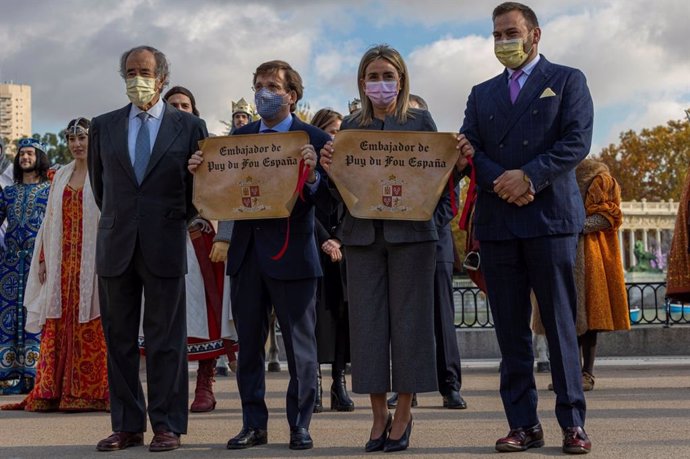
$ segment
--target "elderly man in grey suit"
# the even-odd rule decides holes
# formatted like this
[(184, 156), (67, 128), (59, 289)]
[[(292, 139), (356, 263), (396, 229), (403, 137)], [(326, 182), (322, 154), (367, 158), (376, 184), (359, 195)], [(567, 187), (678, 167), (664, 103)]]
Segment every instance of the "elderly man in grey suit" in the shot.
[(147, 347), (148, 412), (154, 435), (149, 447), (150, 451), (167, 451), (180, 447), (180, 437), (187, 429), (188, 376), (187, 371), (185, 294), (184, 277), (186, 270), (186, 220), (195, 214), (191, 203), (192, 179), (186, 168), (188, 158), (197, 147), (197, 142), (207, 136), (205, 123), (198, 118), (167, 105), (159, 95), (168, 82), (169, 71), (166, 56), (155, 48), (140, 46), (125, 52), (121, 57), (120, 74), (125, 79), (130, 105), (95, 118), (91, 124), (88, 161), (90, 177), (96, 202), (101, 211), (97, 240), (96, 256), (102, 319), (108, 354), (108, 378), (110, 386), (112, 434), (97, 445), (99, 451), (112, 451), (143, 444), (143, 433), (146, 429), (146, 403), (139, 378), (139, 354), (137, 343), (142, 292), (145, 298), (143, 326)]

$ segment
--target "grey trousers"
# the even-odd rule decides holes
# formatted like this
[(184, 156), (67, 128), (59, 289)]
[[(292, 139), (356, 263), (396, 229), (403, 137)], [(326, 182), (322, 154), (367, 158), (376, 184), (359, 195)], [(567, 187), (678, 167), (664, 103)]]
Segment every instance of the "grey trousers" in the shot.
[(352, 370), (352, 390), (357, 393), (385, 393), (391, 391), (406, 393), (436, 391), (438, 387), (435, 364), (434, 317), (433, 313), (435, 258), (436, 241), (392, 244), (385, 241), (381, 229), (377, 227), (375, 242), (368, 246), (348, 246), (344, 249), (347, 260), (347, 284), (349, 304), (350, 338)]

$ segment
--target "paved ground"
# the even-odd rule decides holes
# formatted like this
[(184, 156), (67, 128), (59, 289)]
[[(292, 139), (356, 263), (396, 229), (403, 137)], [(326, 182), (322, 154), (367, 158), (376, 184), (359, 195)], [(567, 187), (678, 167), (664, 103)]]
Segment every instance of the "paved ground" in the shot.
[[(587, 431), (595, 444), (589, 458), (690, 458), (690, 359), (686, 358), (606, 359), (599, 360), (595, 390), (587, 393), (588, 409)], [(215, 412), (190, 415), (189, 434), (183, 437), (183, 449), (168, 453), (160, 453), (161, 457), (215, 458), (274, 457), (310, 456), (315, 457), (364, 456), (363, 447), (370, 429), (370, 414), (366, 397), (355, 396), (356, 411), (349, 413), (326, 412), (314, 415), (311, 431), (316, 447), (306, 452), (294, 452), (286, 448), (289, 436), (284, 414), (284, 391), (287, 385), (287, 371), (268, 374), (267, 395), (270, 412), (268, 445), (242, 451), (227, 451), (223, 445), (241, 429), (241, 412), (234, 378), (219, 377), (216, 383), (218, 404)], [(494, 441), (508, 431), (498, 393), (497, 361), (472, 361), (465, 364), (463, 374), (463, 394), (470, 407), (465, 411), (442, 410), (440, 397), (436, 394), (419, 395), (420, 406), (414, 412), (415, 420), (410, 449), (401, 454), (420, 457), (476, 457), (495, 454), (493, 447)], [(147, 449), (141, 447), (113, 453), (99, 453), (94, 450), (97, 441), (111, 432), (108, 413), (52, 414), (0, 411), (0, 458), (151, 457)], [(546, 447), (523, 453), (519, 457), (561, 456), (559, 429), (553, 413), (554, 394), (545, 389), (550, 379), (549, 374), (538, 374), (541, 419), (546, 433)], [(0, 403), (19, 401), (19, 396), (0, 397)], [(146, 433), (145, 441), (149, 442), (152, 434)]]

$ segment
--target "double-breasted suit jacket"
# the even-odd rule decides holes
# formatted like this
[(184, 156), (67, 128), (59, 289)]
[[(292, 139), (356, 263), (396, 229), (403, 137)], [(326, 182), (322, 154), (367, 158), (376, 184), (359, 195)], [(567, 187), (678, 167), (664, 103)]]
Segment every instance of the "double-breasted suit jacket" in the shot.
[[(464, 123), (461, 129), (476, 149), (474, 160), (477, 183), (479, 188), (475, 213), (475, 232), (478, 240), (501, 240), (581, 232), (584, 222), (584, 210), (573, 170), (588, 153), (591, 144), (593, 120), (593, 105), (584, 74), (579, 70), (551, 63), (542, 56), (512, 105), (508, 96), (507, 71), (473, 88), (468, 100)], [(536, 193), (534, 201), (527, 206), (518, 207), (503, 200), (493, 192), (493, 181), (505, 171), (512, 169), (522, 169), (531, 180)]]

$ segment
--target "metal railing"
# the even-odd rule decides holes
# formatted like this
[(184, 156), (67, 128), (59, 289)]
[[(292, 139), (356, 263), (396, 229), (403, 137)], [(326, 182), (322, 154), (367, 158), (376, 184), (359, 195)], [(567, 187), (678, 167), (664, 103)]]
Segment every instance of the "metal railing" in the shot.
[[(690, 305), (670, 301), (665, 299), (666, 287), (665, 282), (628, 282), (626, 286), (631, 322), (631, 326), (657, 324), (667, 327), (676, 324), (690, 324)], [(454, 279), (453, 294), (455, 306), (455, 327), (476, 328), (493, 328), (493, 322), (489, 307), (488, 298), (467, 278), (458, 277)]]

